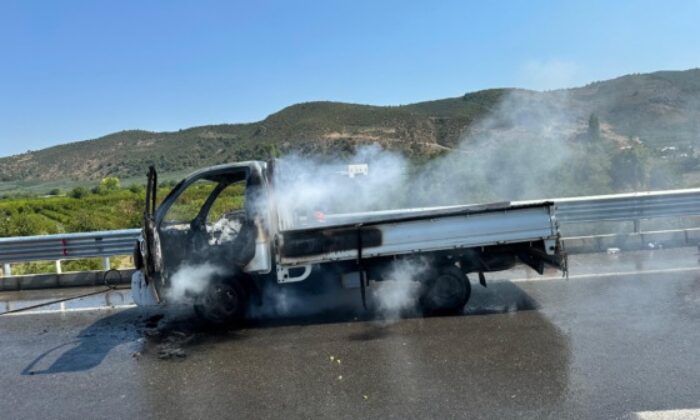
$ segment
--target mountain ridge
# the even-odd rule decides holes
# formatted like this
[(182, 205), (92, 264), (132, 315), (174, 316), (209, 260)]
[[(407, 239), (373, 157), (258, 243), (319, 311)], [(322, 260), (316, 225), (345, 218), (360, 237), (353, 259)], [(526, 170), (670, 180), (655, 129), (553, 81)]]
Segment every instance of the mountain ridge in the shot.
[(593, 113), (600, 119), (603, 139), (621, 147), (632, 138), (652, 148), (689, 145), (697, 149), (700, 138), (700, 69), (626, 75), (573, 88), (541, 92), (515, 88), (486, 89), (454, 97), (394, 106), (380, 106), (327, 101), (317, 101), (294, 104), (275, 112), (259, 122), (204, 125), (168, 132), (156, 132), (136, 129), (120, 131), (96, 138), (63, 144), (21, 154), (0, 158), (0, 181), (52, 180), (56, 179), (93, 180), (108, 176), (128, 177), (142, 174), (145, 167), (154, 164), (167, 173), (232, 161), (269, 158), (291, 152), (326, 155), (350, 154), (359, 145), (377, 143), (387, 149), (400, 151), (412, 158), (427, 159), (465, 145), (462, 140), (486, 118), (492, 116), (509, 96), (520, 95), (551, 108), (565, 107), (576, 115), (577, 122), (570, 130), (585, 130), (584, 122)]

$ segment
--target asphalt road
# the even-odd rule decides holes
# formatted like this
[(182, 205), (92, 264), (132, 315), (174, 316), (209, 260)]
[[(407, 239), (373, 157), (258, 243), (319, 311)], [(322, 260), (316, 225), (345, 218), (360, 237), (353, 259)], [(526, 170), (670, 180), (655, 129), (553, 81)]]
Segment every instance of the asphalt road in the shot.
[[(477, 286), (463, 316), (422, 319), (416, 318), (387, 322), (347, 309), (304, 317), (257, 321), (241, 329), (213, 331), (188, 318), (188, 311), (134, 308), (42, 312), (0, 316), (0, 418), (364, 418), (368, 417), (397, 418), (626, 418), (664, 416), (697, 418), (700, 413), (700, 268), (696, 249), (617, 256), (582, 256), (572, 259), (572, 278), (525, 281), (492, 281), (486, 289)], [(511, 280), (523, 273), (512, 271)]]

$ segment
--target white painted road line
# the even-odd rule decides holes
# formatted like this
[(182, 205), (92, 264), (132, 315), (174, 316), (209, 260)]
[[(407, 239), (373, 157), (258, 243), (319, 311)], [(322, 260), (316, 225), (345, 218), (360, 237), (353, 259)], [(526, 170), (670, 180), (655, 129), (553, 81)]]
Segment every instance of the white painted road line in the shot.
[(681, 420), (700, 419), (700, 409), (677, 409), (675, 410), (645, 411), (641, 412), (636, 412), (632, 418), (643, 420)]
[(106, 306), (90, 307), (70, 308), (66, 309), (44, 310), (30, 310), (18, 312), (8, 313), (6, 314), (0, 313), (0, 316), (19, 316), (26, 315), (49, 314), (74, 313), (77, 312), (100, 311), (110, 310), (125, 309), (136, 307), (138, 305), (132, 304), (126, 304), (124, 305)]
[[(568, 278), (572, 279), (593, 278), (623, 276), (638, 275), (660, 274), (686, 272), (700, 271), (700, 266), (695, 266), (693, 267), (686, 267), (662, 269), (653, 269), (641, 271), (627, 271), (615, 272), (597, 273), (583, 274), (569, 275)], [(506, 280), (514, 282), (525, 281), (552, 280), (562, 279), (566, 277), (558, 276), (545, 276), (541, 277), (534, 277), (526, 278), (528, 277), (509, 279), (498, 279), (501, 280)]]

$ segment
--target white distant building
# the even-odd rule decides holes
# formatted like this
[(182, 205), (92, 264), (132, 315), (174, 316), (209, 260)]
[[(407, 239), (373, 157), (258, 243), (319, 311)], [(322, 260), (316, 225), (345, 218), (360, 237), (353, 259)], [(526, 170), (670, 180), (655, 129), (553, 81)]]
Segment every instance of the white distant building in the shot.
[(342, 170), (338, 171), (338, 173), (349, 177), (349, 178), (353, 178), (359, 175), (365, 176), (368, 175), (369, 169), (368, 164), (349, 164)]

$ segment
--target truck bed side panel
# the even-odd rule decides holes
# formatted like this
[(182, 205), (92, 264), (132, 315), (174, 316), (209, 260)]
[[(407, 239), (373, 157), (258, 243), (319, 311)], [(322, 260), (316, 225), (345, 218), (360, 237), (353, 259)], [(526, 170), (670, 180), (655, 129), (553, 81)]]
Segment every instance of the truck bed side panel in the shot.
[[(454, 249), (539, 241), (545, 239), (553, 239), (557, 237), (557, 231), (552, 218), (550, 204), (536, 206), (518, 207), (464, 214), (456, 214), (390, 222), (374, 223), (368, 226), (320, 228), (305, 230), (305, 235), (300, 235), (300, 231), (282, 232), (283, 244), (280, 263), (290, 266), (356, 259), (358, 255), (357, 245), (362, 241), (362, 258), (368, 258)], [(320, 242), (313, 245), (307, 243), (315, 237), (320, 241), (326, 241), (327, 247)], [(308, 241), (304, 245), (295, 241)]]

